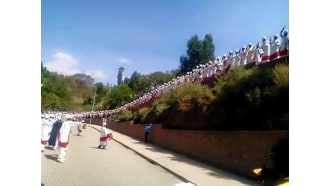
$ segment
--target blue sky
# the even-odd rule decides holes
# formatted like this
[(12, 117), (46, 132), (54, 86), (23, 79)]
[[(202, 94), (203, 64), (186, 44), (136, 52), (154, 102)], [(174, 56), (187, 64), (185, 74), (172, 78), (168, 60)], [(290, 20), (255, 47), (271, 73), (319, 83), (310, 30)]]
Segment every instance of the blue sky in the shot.
[(180, 56), (186, 54), (186, 43), (196, 33), (201, 41), (207, 33), (211, 33), (215, 47), (215, 56), (221, 56), (231, 50), (239, 49), (250, 42), (255, 43), (261, 40), (262, 36), (270, 37), (279, 32), (284, 25), (289, 29), (289, 0), (268, 0), (264, 1), (256, 0), (247, 1), (243, 0), (222, 1), (218, 0), (109, 0), (91, 1), (87, 0), (59, 0), (55, 1), (41, 1), (41, 59), (49, 70), (68, 75), (79, 73), (88, 74), (95, 78), (95, 82), (109, 83), (115, 86), (117, 79), (118, 67), (125, 67), (124, 76), (129, 77), (135, 70), (142, 74), (148, 74), (152, 72), (178, 69)]

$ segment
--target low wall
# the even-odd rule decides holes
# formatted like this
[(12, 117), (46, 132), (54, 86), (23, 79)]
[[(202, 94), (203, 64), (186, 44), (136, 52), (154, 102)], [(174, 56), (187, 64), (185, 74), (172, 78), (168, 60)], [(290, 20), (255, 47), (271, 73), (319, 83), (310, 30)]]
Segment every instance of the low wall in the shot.
[[(204, 131), (182, 130), (177, 130), (163, 129), (160, 124), (153, 124), (151, 132), (149, 136), (149, 141), (152, 143), (174, 151), (187, 156), (204, 162), (223, 169), (227, 170), (249, 177), (253, 177), (252, 170), (253, 168), (260, 167), (270, 160), (268, 154), (272, 146), (281, 138), (288, 138), (289, 136), (288, 131), (272, 131), (268, 132), (260, 131)], [(117, 123), (115, 122), (109, 122), (108, 125), (111, 129), (132, 137), (144, 140), (144, 129), (145, 125), (139, 125), (128, 122)]]

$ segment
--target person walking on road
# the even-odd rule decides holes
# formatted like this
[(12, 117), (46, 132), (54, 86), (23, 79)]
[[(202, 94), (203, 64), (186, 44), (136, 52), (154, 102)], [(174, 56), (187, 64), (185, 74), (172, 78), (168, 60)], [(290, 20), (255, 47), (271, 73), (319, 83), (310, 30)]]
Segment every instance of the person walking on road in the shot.
[(151, 128), (152, 124), (147, 124), (145, 128), (145, 143), (148, 143), (148, 137), (151, 130)]
[(48, 143), (49, 146), (52, 147), (53, 150), (56, 150), (57, 144), (57, 136), (60, 129), (62, 125), (62, 122), (59, 118), (53, 125), (53, 126), (50, 133), (50, 137)]
[(77, 129), (78, 133), (77, 136), (81, 136), (82, 131), (83, 127), (84, 123), (83, 125), (84, 120), (80, 120), (82, 121), (79, 121), (77, 125)]
[(71, 130), (71, 126), (72, 124), (70, 120), (68, 119), (71, 119), (70, 115), (63, 115), (62, 118), (62, 125), (58, 133), (57, 140), (58, 140), (58, 144), (57, 144), (59, 152), (57, 161), (64, 163), (66, 152), (68, 148), (69, 141)]
[(106, 118), (103, 118), (103, 122), (102, 127), (100, 131), (100, 142), (98, 148), (101, 149), (106, 149), (107, 142), (109, 138), (110, 137), (109, 132), (106, 127)]
[(52, 128), (52, 124), (48, 117), (44, 114), (42, 114), (41, 117), (41, 152), (44, 152), (45, 150), (45, 146), (46, 146), (49, 139), (51, 130)]

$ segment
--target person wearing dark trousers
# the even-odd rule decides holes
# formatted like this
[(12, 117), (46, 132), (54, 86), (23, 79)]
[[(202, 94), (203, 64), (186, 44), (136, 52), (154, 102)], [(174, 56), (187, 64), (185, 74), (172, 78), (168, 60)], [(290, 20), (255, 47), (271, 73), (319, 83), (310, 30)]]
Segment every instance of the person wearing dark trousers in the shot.
[(148, 137), (151, 130), (151, 128), (152, 124), (147, 124), (145, 128), (145, 143), (148, 143)]

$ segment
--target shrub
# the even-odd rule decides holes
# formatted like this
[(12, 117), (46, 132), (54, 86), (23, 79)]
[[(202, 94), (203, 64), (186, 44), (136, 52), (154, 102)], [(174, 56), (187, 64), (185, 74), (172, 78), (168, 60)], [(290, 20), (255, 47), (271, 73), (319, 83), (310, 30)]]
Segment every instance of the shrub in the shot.
[(137, 123), (141, 123), (142, 121), (142, 119), (146, 114), (150, 108), (146, 107), (144, 107), (142, 108), (135, 112), (134, 112), (133, 116), (134, 114), (133, 118), (136, 124)]
[(214, 96), (208, 86), (202, 85), (198, 83), (196, 84), (189, 83), (172, 91), (167, 94), (160, 102), (164, 104), (158, 104), (158, 110), (161, 111), (160, 118), (162, 119), (164, 128), (189, 129), (207, 129), (207, 124), (205, 118), (205, 112), (207, 112), (209, 104), (214, 100)]
[(201, 107), (203, 108), (213, 101), (214, 97), (212, 93), (210, 88), (199, 83), (195, 84), (190, 83), (184, 86), (180, 87), (179, 87), (173, 91), (172, 90), (171, 99), (175, 100), (175, 104), (177, 108), (183, 111), (188, 111), (193, 108), (196, 107)]
[(238, 68), (217, 81), (214, 88), (214, 92), (217, 100), (213, 103), (209, 118), (209, 124), (212, 128), (224, 130), (268, 130), (274, 128), (283, 128), (285, 119), (285, 117), (280, 121), (278, 118), (288, 111), (288, 67), (282, 64), (275, 67), (270, 67), (261, 69), (256, 67), (249, 69)]
[(134, 116), (135, 120), (139, 120), (143, 123), (163, 123), (163, 128), (182, 129), (189, 129), (234, 130), (288, 130), (289, 126), (289, 109), (288, 105), (289, 93), (289, 82), (288, 65), (284, 64), (279, 64), (275, 65), (267, 64), (268, 66), (262, 66), (246, 69), (239, 67), (217, 80), (212, 89), (205, 85), (188, 83), (168, 92), (163, 96), (155, 101), (150, 108), (144, 108), (139, 110)]
[(121, 122), (125, 121), (129, 121), (133, 119), (133, 114), (130, 110), (126, 110), (122, 112), (118, 115), (118, 120)]
[(288, 87), (289, 85), (289, 66), (286, 64), (277, 64), (274, 69), (273, 72), (273, 80), (276, 85), (280, 87)]

